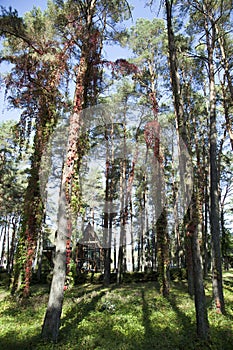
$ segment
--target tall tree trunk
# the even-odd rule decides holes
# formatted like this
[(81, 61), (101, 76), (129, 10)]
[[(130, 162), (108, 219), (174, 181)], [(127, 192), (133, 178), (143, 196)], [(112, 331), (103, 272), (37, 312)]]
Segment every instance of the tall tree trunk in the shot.
[[(171, 83), (173, 94), (175, 111), (177, 123), (178, 135), (178, 144), (180, 144), (180, 138), (184, 141), (188, 148), (188, 139), (185, 124), (180, 82), (178, 70), (178, 62), (174, 35), (172, 21), (172, 8), (173, 2), (169, 0), (165, 0), (166, 11), (167, 21), (168, 43), (169, 51), (169, 59), (171, 78)], [(195, 267), (194, 270), (197, 274), (194, 278), (195, 300), (195, 304), (197, 323), (197, 332), (200, 338), (207, 339), (208, 337), (208, 320), (206, 316), (207, 314), (205, 298), (205, 294), (203, 293), (198, 294), (200, 290), (204, 290), (203, 282), (200, 274), (201, 270)], [(183, 176), (185, 173), (185, 169), (180, 168), (181, 182), (181, 189), (184, 196), (184, 205), (187, 206), (186, 199), (186, 194), (189, 189), (185, 188), (185, 184)], [(193, 245), (192, 253), (194, 260), (198, 255), (198, 240), (195, 240), (196, 244)], [(181, 167), (187, 164), (186, 159), (182, 159), (185, 157), (183, 154), (179, 154)], [(199, 313), (199, 310), (204, 308), (203, 312)], [(196, 265), (199, 266), (199, 261)]]
[[(229, 98), (228, 100), (227, 97), (227, 93), (225, 83), (225, 75), (223, 78), (223, 81), (221, 81), (221, 78), (219, 79), (221, 82), (222, 91), (223, 101), (223, 105), (225, 118), (226, 124), (226, 130), (228, 133), (230, 138), (230, 142), (232, 151), (233, 151), (233, 134), (229, 110), (230, 108)], [(233, 96), (231, 97), (232, 99), (233, 97)]]
[(209, 178), (208, 174), (209, 170), (208, 167), (209, 161), (207, 157), (205, 144), (204, 146), (203, 144), (203, 155), (202, 155), (204, 162), (203, 166), (204, 168), (204, 209), (203, 207), (204, 213), (204, 217), (203, 238), (203, 272), (204, 280), (208, 275), (210, 262), (209, 251), (208, 244), (209, 246), (208, 233), (208, 223), (209, 203), (209, 186), (208, 178)]
[(25, 241), (26, 249), (25, 271), (23, 296), (28, 297), (30, 293), (30, 284), (32, 273), (32, 268), (35, 257), (38, 240), (38, 236), (41, 234), (44, 217), (44, 205), (41, 192), (40, 183), (40, 174), (42, 158), (57, 119), (50, 111), (46, 104), (48, 103), (46, 96), (41, 95), (39, 101), (39, 111), (37, 127), (34, 139), (34, 148), (35, 146), (32, 162), (30, 176), (25, 198), (24, 217), (22, 227), (22, 237)]
[(36, 270), (37, 280), (40, 281), (41, 281), (42, 271), (42, 263), (43, 247), (43, 235), (41, 235), (39, 243), (39, 245), (37, 260), (37, 272)]
[(233, 91), (232, 78), (230, 72), (229, 59), (228, 61), (225, 48), (226, 46), (225, 37), (226, 33), (220, 33), (219, 27), (218, 26), (216, 22), (215, 25), (217, 37), (222, 57), (222, 62), (224, 71), (224, 75), (226, 78), (231, 99), (228, 102), (226, 99), (226, 90), (224, 86), (222, 84), (223, 95), (224, 99), (223, 103), (224, 103), (225, 118), (226, 122), (226, 128), (229, 134), (232, 151), (233, 151), (233, 137), (232, 124), (228, 113), (229, 105), (232, 106), (233, 96)]
[(17, 217), (13, 217), (12, 220), (12, 235), (11, 239), (10, 254), (10, 273), (12, 273), (14, 265), (14, 258), (15, 254), (16, 242), (17, 226), (19, 218)]
[[(32, 273), (32, 268), (35, 257), (38, 239), (38, 237), (42, 229), (44, 214), (44, 206), (40, 184), (40, 178), (42, 158), (47, 149), (47, 145), (58, 119), (58, 115), (54, 112), (57, 94), (57, 87), (60, 82), (61, 69), (52, 74), (52, 73), (47, 77), (46, 86), (41, 88), (41, 92), (38, 98), (38, 109), (35, 136), (34, 137), (34, 150), (33, 152), (29, 179), (25, 195), (20, 236), (20, 243), (17, 247), (17, 256), (21, 258), (21, 262), (17, 262), (18, 265), (15, 270), (12, 292), (20, 288), (19, 281), (20, 283), (19, 275), (24, 269), (24, 281), (23, 296), (27, 298), (30, 294), (30, 284)], [(41, 81), (37, 85), (42, 85)]]
[[(153, 185), (152, 190), (153, 202), (155, 209), (155, 213), (156, 225), (155, 223), (157, 238), (157, 251), (158, 269), (161, 293), (165, 296), (168, 296), (170, 287), (169, 282), (169, 268), (170, 262), (169, 245), (169, 241), (167, 227), (167, 217), (166, 202), (165, 189), (164, 174), (163, 157), (160, 145), (160, 141), (161, 137), (160, 132), (160, 126), (158, 122), (157, 111), (156, 104), (153, 105), (154, 117), (154, 121), (148, 123), (145, 129), (145, 135), (147, 147), (147, 154), (150, 148), (152, 149), (152, 183)], [(155, 96), (153, 100), (155, 102)]]
[(5, 259), (6, 249), (6, 240), (7, 224), (7, 218), (5, 218), (5, 223), (3, 227), (2, 225), (1, 236), (3, 235), (3, 238), (1, 248), (1, 256), (0, 258), (2, 263)]
[(66, 183), (66, 178), (63, 180), (60, 192), (58, 215), (58, 226), (57, 235), (55, 243), (56, 249), (54, 264), (53, 276), (50, 291), (48, 304), (42, 328), (42, 337), (47, 340), (57, 342), (63, 303), (64, 295), (64, 289), (66, 274), (66, 241), (67, 219), (67, 206), (66, 191), (65, 187)]
[(140, 123), (136, 131), (135, 138), (136, 145), (135, 146), (135, 151), (132, 162), (131, 169), (129, 173), (129, 177), (128, 179), (126, 195), (125, 206), (125, 208), (126, 212), (129, 205), (130, 217), (130, 224), (131, 244), (131, 248), (132, 268), (132, 272), (136, 271), (135, 260), (135, 243), (134, 245), (135, 239), (133, 229), (133, 212), (132, 193), (133, 183), (135, 176), (135, 167), (137, 163), (138, 159), (138, 134), (140, 127)]
[(83, 150), (82, 150), (80, 145), (80, 154), (77, 154), (79, 147), (79, 135), (82, 122), (81, 115), (84, 103), (84, 90), (87, 67), (87, 60), (88, 56), (87, 52), (83, 49), (78, 70), (74, 100), (74, 112), (70, 115), (70, 120), (68, 140), (68, 149), (62, 175), (61, 187), (59, 200), (58, 225), (56, 243), (56, 250), (54, 262), (54, 268), (48, 304), (42, 329), (42, 338), (55, 342), (57, 341), (60, 324), (60, 320), (64, 296), (64, 290), (66, 274), (67, 245), (68, 233), (68, 224), (71, 217), (66, 217), (71, 215), (71, 206), (72, 186), (73, 174), (76, 169), (77, 162), (80, 161)]
[[(153, 181), (155, 186), (156, 193), (155, 203), (159, 217), (158, 216), (156, 224), (157, 242), (157, 248), (158, 270), (161, 293), (165, 296), (169, 295), (170, 288), (169, 273), (170, 260), (169, 249), (169, 240), (167, 228), (167, 214), (165, 197), (165, 188), (163, 172), (163, 167), (162, 162), (156, 162), (155, 167), (155, 181)], [(154, 157), (159, 157), (162, 159), (160, 152), (160, 148), (158, 144), (158, 150), (156, 146)], [(160, 139), (160, 136), (157, 138)]]
[[(142, 202), (141, 206), (142, 210), (140, 216), (140, 230), (141, 234), (140, 239), (140, 269), (143, 273), (144, 272), (145, 266), (145, 221), (146, 203), (146, 199), (145, 201), (146, 193), (146, 186), (144, 186), (144, 189), (142, 193), (141, 204)], [(144, 179), (145, 183), (147, 181), (146, 177), (145, 175)]]
[(222, 236), (221, 239), (221, 247), (222, 255), (224, 263), (224, 266), (225, 270), (229, 270), (229, 266), (227, 253), (227, 249), (226, 232), (225, 224), (224, 211), (224, 203), (225, 202), (221, 203), (221, 209), (220, 213), (221, 221), (221, 232)]
[(130, 196), (130, 204), (129, 202), (130, 208), (130, 229), (131, 245), (131, 255), (132, 263), (131, 261), (132, 265), (132, 271), (135, 272), (135, 246), (134, 242), (133, 225), (133, 210), (132, 199)]
[(157, 270), (157, 249), (156, 232), (155, 225), (153, 221), (152, 222), (152, 244), (151, 242), (152, 246), (152, 272)]
[[(194, 295), (195, 301), (196, 317), (197, 335), (202, 339), (208, 339), (209, 333), (208, 317), (207, 312), (205, 296), (202, 271), (201, 257), (199, 241), (199, 236), (198, 231), (201, 227), (200, 225), (194, 222), (190, 222), (187, 231), (187, 235), (191, 235), (191, 240), (193, 265), (194, 287)], [(194, 220), (195, 222), (195, 217)]]
[(222, 280), (222, 268), (220, 244), (220, 228), (219, 205), (219, 180), (218, 175), (217, 152), (217, 138), (216, 115), (216, 99), (215, 82), (214, 53), (216, 36), (215, 25), (214, 21), (212, 20), (211, 9), (208, 7), (205, 12), (209, 15), (205, 19), (205, 29), (208, 57), (209, 79), (209, 121), (210, 132), (209, 134), (210, 150), (210, 222), (212, 242), (213, 260), (212, 272), (213, 286), (213, 296), (215, 301), (217, 312), (223, 313), (225, 312)]
[[(83, 22), (85, 19), (85, 24), (82, 23), (83, 37), (79, 63), (76, 75), (76, 82), (73, 105), (73, 111), (70, 118), (67, 153), (62, 175), (60, 196), (59, 200), (60, 206), (60, 211), (58, 221), (58, 225), (56, 245), (56, 251), (54, 263), (54, 270), (47, 309), (42, 330), (42, 338), (57, 342), (64, 295), (64, 288), (67, 269), (67, 250), (71, 237), (71, 224), (73, 209), (77, 217), (80, 206), (80, 199), (81, 195), (79, 187), (77, 183), (78, 179), (78, 173), (83, 155), (85, 152), (85, 144), (84, 135), (81, 135), (81, 127), (83, 123), (82, 116), (82, 110), (86, 107), (88, 98), (88, 88), (93, 87), (91, 91), (96, 88), (95, 83), (96, 76), (91, 76), (97, 74), (95, 63), (99, 59), (100, 49), (98, 39), (99, 32), (93, 29), (93, 19), (96, 8), (96, 0), (92, 0), (84, 4), (87, 6), (80, 6), (79, 11), (84, 11), (83, 16)], [(75, 196), (79, 203), (73, 208), (72, 198)]]
[(123, 157), (124, 157), (121, 163), (120, 187), (120, 203), (121, 201), (120, 210), (120, 239), (119, 246), (118, 261), (117, 282), (119, 284), (121, 283), (122, 279), (122, 275), (124, 271), (124, 270), (123, 262), (125, 250), (124, 252), (125, 242), (125, 230), (127, 211), (125, 207), (125, 192), (126, 172), (126, 161), (125, 157), (126, 155), (125, 150), (126, 152), (125, 145), (125, 126), (124, 128), (124, 153)]
[(140, 229), (138, 233), (137, 246), (137, 271), (138, 273), (141, 269), (141, 246), (140, 233)]
[(167, 209), (163, 208), (162, 212), (156, 224), (157, 240), (158, 248), (157, 252), (158, 266), (158, 270), (160, 285), (160, 289), (163, 296), (165, 296), (169, 295), (170, 288), (169, 277), (169, 266), (170, 262), (169, 255), (169, 243), (167, 231), (167, 215), (166, 210)]
[[(185, 247), (186, 265), (187, 274), (188, 284), (188, 292), (190, 296), (193, 296), (194, 294), (194, 279), (193, 260), (192, 245), (192, 241), (191, 236), (187, 230), (186, 229), (185, 238)], [(186, 220), (187, 222), (187, 219)]]
[(113, 163), (111, 162), (110, 155), (109, 138), (111, 138), (113, 132), (113, 128), (110, 132), (110, 136), (107, 127), (105, 131), (106, 147), (106, 162), (105, 181), (106, 185), (105, 186), (105, 197), (104, 220), (104, 285), (108, 286), (110, 284), (111, 266), (111, 251), (112, 229), (112, 203), (111, 199), (112, 195), (111, 172), (113, 167)]

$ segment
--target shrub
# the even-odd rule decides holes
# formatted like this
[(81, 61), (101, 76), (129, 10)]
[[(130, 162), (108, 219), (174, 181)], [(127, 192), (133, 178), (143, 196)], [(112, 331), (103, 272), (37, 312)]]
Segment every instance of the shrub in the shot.
[(185, 280), (187, 277), (187, 272), (185, 268), (172, 267), (170, 270), (170, 279), (173, 280)]
[(10, 274), (6, 271), (2, 272), (0, 272), (0, 285), (5, 287), (9, 287), (11, 278)]

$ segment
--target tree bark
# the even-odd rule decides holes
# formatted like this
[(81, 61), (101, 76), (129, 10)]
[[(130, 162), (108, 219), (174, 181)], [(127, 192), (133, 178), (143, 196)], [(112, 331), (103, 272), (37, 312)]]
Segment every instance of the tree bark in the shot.
[(201, 257), (199, 241), (198, 233), (198, 229), (201, 225), (196, 225), (191, 222), (188, 227), (187, 235), (191, 235), (192, 249), (193, 268), (194, 286), (194, 294), (196, 314), (196, 321), (197, 335), (202, 339), (208, 340), (209, 335), (209, 331), (208, 318), (206, 304), (204, 288), (202, 270)]
[[(111, 183), (111, 178), (110, 173), (112, 170), (113, 165), (110, 160), (110, 154), (109, 141), (108, 141), (111, 136), (109, 134), (107, 128), (105, 129), (106, 149), (106, 159), (105, 182), (105, 196), (104, 219), (104, 285), (108, 286), (110, 284), (111, 266), (111, 253), (112, 225), (111, 220), (112, 222), (111, 204), (112, 206), (111, 198), (112, 194), (111, 193), (112, 188)], [(112, 131), (109, 133), (112, 134)]]
[(81, 157), (83, 149), (80, 149), (80, 154), (77, 155), (80, 130), (82, 121), (81, 117), (81, 113), (83, 109), (84, 101), (84, 92), (85, 80), (87, 69), (87, 61), (88, 55), (85, 49), (83, 49), (78, 70), (74, 100), (74, 112), (70, 115), (70, 120), (68, 140), (68, 149), (66, 157), (66, 161), (64, 165), (63, 170), (59, 202), (58, 221), (58, 225), (56, 243), (56, 250), (54, 262), (54, 269), (48, 304), (46, 313), (42, 329), (42, 338), (56, 342), (57, 342), (64, 295), (64, 290), (66, 274), (66, 265), (67, 239), (69, 240), (70, 232), (68, 232), (68, 228), (71, 218), (71, 207), (72, 185), (73, 176), (77, 163)]
[(42, 338), (55, 342), (57, 342), (60, 324), (60, 321), (64, 296), (64, 289), (66, 274), (66, 241), (67, 219), (66, 215), (67, 207), (66, 195), (65, 186), (65, 182), (63, 178), (63, 183), (61, 189), (59, 203), (59, 209), (58, 213), (59, 215), (57, 235), (55, 244), (56, 246), (56, 252), (54, 262), (54, 268), (52, 281), (50, 291), (48, 304), (42, 328)]
[(122, 277), (124, 270), (123, 262), (125, 250), (124, 248), (125, 246), (125, 230), (127, 211), (125, 207), (126, 204), (125, 199), (125, 191), (126, 173), (125, 144), (125, 124), (124, 126), (124, 158), (121, 162), (121, 166), (120, 185), (120, 203), (121, 201), (120, 210), (120, 239), (119, 246), (118, 261), (117, 280), (117, 284), (120, 284), (122, 281)]
[[(166, 11), (167, 21), (168, 43), (169, 51), (169, 60), (171, 76), (171, 83), (173, 94), (176, 118), (177, 122), (178, 136), (178, 145), (180, 142), (180, 138), (183, 140), (189, 151), (189, 146), (185, 122), (184, 116), (183, 105), (179, 75), (178, 70), (178, 62), (174, 35), (172, 21), (172, 7), (173, 1), (165, 0)], [(198, 293), (195, 297), (195, 304), (197, 324), (198, 330), (197, 332), (200, 338), (206, 339), (209, 334), (204, 332), (208, 329), (208, 325), (207, 312), (205, 304), (205, 297), (204, 293), (199, 291), (204, 290), (202, 276), (201, 274), (202, 272), (199, 266), (199, 262), (197, 260), (194, 269), (194, 282), (195, 294)], [(182, 168), (187, 163), (184, 155), (180, 151), (179, 154), (181, 169), (180, 168), (181, 181), (181, 189), (184, 196), (184, 205), (186, 205), (186, 195), (187, 191), (192, 189), (187, 189), (184, 180), (185, 169)], [(195, 261), (199, 254), (198, 239), (196, 237), (193, 241), (192, 250), (193, 261), (194, 259)]]
[(205, 19), (205, 28), (206, 40), (208, 55), (209, 81), (209, 123), (210, 129), (209, 134), (210, 152), (209, 150), (210, 160), (210, 222), (212, 242), (213, 264), (212, 269), (213, 291), (213, 295), (215, 302), (217, 313), (224, 313), (225, 311), (223, 290), (222, 281), (222, 268), (220, 244), (220, 228), (219, 205), (219, 188), (218, 190), (219, 182), (218, 174), (217, 153), (217, 137), (216, 114), (216, 100), (215, 81), (214, 54), (216, 35), (215, 24), (211, 13), (211, 9), (209, 7), (205, 9), (206, 16)]
[(185, 245), (186, 265), (188, 284), (188, 292), (190, 296), (193, 296), (194, 294), (194, 279), (193, 266), (193, 262), (192, 245), (191, 236), (186, 232), (185, 241)]

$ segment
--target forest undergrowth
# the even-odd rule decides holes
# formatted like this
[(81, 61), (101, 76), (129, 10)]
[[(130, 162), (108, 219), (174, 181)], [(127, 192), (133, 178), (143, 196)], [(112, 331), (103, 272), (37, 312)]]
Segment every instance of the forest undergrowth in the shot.
[(208, 306), (208, 314), (210, 326), (210, 340), (206, 343), (198, 341), (196, 336), (195, 313), (194, 302), (187, 292), (186, 281), (173, 281), (169, 297), (165, 298), (159, 293), (158, 286), (155, 282), (143, 282), (123, 284), (119, 286), (112, 284), (108, 287), (98, 284), (87, 283), (82, 285), (75, 286), (66, 291), (58, 344), (46, 343), (40, 339), (41, 328), (47, 304), (49, 292), (49, 285), (32, 285), (32, 293), (30, 298), (23, 302), (20, 298), (12, 297), (2, 284), (0, 288), (0, 350), (24, 350), (28, 349), (43, 350), (49, 349), (88, 350), (151, 350), (155, 349), (164, 350), (231, 350), (233, 342), (233, 270), (224, 273), (224, 290), (226, 306), (226, 315), (216, 314), (211, 297), (212, 293), (210, 280), (206, 282), (205, 287)]

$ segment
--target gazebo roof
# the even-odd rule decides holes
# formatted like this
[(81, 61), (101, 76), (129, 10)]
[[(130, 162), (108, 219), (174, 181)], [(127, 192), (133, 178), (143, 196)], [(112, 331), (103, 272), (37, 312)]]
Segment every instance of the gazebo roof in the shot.
[(86, 245), (91, 248), (101, 248), (100, 240), (98, 239), (97, 235), (94, 230), (93, 226), (89, 223), (88, 224), (85, 229), (83, 233), (83, 237), (80, 239), (78, 243), (83, 244), (81, 245)]

